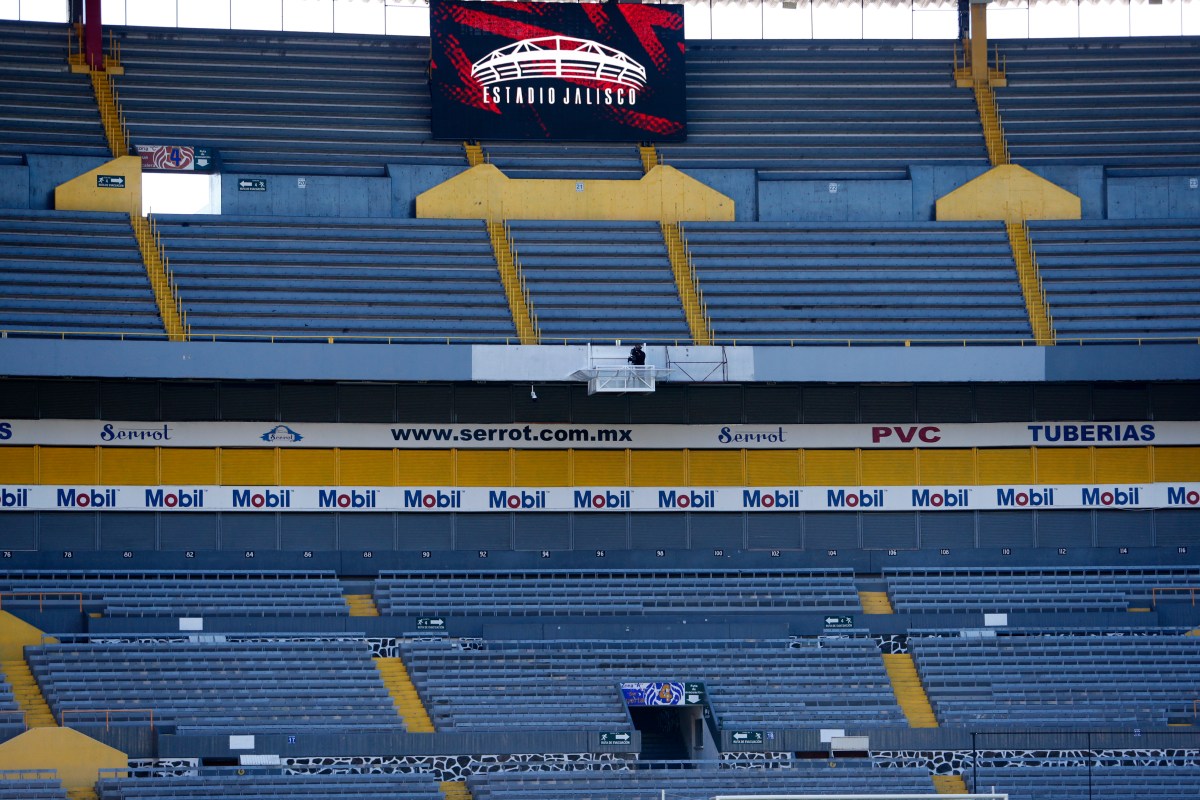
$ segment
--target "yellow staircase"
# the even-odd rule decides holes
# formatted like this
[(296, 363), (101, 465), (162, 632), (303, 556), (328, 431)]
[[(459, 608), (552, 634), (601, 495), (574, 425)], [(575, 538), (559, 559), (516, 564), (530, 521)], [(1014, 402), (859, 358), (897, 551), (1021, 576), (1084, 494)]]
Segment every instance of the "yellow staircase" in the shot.
[(58, 724), (44, 698), (25, 659), (0, 661), (0, 669), (11, 686), (14, 697), (24, 715), (26, 725), (30, 728), (57, 727)]
[(166, 258), (162, 250), (161, 241), (153, 220), (140, 214), (140, 210), (130, 210), (130, 220), (165, 329), (170, 341), (186, 341), (191, 337), (186, 322), (186, 315), (181, 306), (175, 284)]
[(409, 676), (405, 666), (400, 658), (375, 658), (374, 662), (408, 731), (413, 732), (434, 732), (435, 728)]
[(77, 787), (77, 788), (67, 789), (66, 794), (68, 800), (98, 800), (98, 795), (94, 788)]
[(653, 145), (648, 143), (639, 145), (639, 154), (644, 174), (648, 173), (652, 168), (662, 163), (661, 156)]
[(865, 614), (894, 614), (894, 610), (885, 591), (859, 591), (860, 601)]
[(922, 685), (911, 654), (903, 654), (883, 654), (882, 657), (897, 700), (907, 719), (911, 728), (935, 728), (939, 725)]
[(1035, 256), (1030, 241), (1027, 223), (1021, 222), (1006, 222), (1006, 228), (1035, 341), (1040, 345), (1053, 345), (1055, 341), (1055, 334), (1046, 301), (1045, 294)]
[(987, 84), (977, 83), (973, 87), (975, 97), (984, 133), (985, 142), (990, 162), (993, 167), (1011, 163), (1009, 151), (996, 104), (995, 95), (991, 87)]
[(487, 228), (500, 275), (521, 345), (540, 344), (540, 335), (519, 264), (511, 244), (506, 223), (502, 222), (487, 222)]
[(343, 596), (349, 609), (350, 616), (365, 617), (378, 617), (380, 614), (371, 594), (348, 594)]
[(693, 343), (697, 345), (711, 345), (714, 338), (710, 320), (699, 289), (693, 262), (677, 223), (662, 222), (661, 227), (680, 299)]
[(931, 775), (931, 779), (938, 794), (960, 794), (964, 795), (969, 793), (962, 775)]
[(461, 781), (443, 781), (438, 785), (441, 791), (446, 800), (473, 800), (473, 797), (465, 782)]
[(92, 71), (90, 77), (110, 151), (115, 158), (129, 154), (129, 138), (124, 116), (117, 102), (116, 92), (112, 85), (110, 75), (106, 72)]
[(481, 145), (476, 141), (471, 142), (464, 142), (463, 145), (465, 153), (469, 166), (473, 167), (481, 164), (486, 163), (486, 157)]

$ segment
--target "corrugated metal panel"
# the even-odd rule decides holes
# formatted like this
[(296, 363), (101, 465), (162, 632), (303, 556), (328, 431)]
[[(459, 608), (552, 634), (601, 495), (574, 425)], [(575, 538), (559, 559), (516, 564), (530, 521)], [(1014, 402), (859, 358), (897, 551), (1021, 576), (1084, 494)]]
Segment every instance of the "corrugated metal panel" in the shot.
[(977, 450), (977, 471), (979, 483), (983, 485), (1026, 483), (1033, 482), (1034, 476), (1032, 451), (1028, 449), (1014, 449), (1010, 450)]
[(337, 540), (337, 515), (333, 513), (298, 513), (282, 515), (279, 523), (280, 549), (287, 551), (326, 551), (338, 549)]
[(358, 384), (342, 384), (337, 386), (338, 419), (342, 422), (392, 422), (395, 417), (395, 387), (390, 385)]
[(629, 453), (630, 469), (630, 484), (634, 486), (660, 486), (683, 485), (686, 480), (686, 453), (681, 451), (640, 450)]
[[(572, 514), (572, 533), (574, 549), (579, 551), (598, 550), (625, 550), (630, 548), (630, 516), (639, 517), (653, 517), (657, 521), (661, 515), (653, 514), (629, 515), (624, 513), (582, 514)], [(644, 549), (648, 546), (640, 544), (635, 531), (634, 542), (634, 549)], [(683, 528), (681, 515), (669, 515), (679, 517), (679, 527)]]
[(1146, 483), (1151, 481), (1151, 447), (1138, 447), (1136, 448), (1097, 448), (1093, 451), (1096, 481), (1100, 483), (1115, 482)]
[(1196, 525), (1195, 519), (1197, 511), (1189, 509), (1161, 509), (1154, 512), (1155, 532), (1154, 544), (1159, 547), (1188, 545), (1200, 546), (1200, 526)]
[(861, 482), (865, 485), (912, 485), (917, 483), (917, 454), (915, 450), (863, 450), (860, 455)]
[(253, 383), (241, 383), (223, 382), (220, 387), (221, 420), (255, 421), (274, 421), (278, 419), (277, 385), (269, 382)]
[(100, 460), (100, 483), (111, 485), (155, 485), (159, 484), (158, 469), (158, 456), (155, 448), (125, 448), (101, 448), (99, 452)]
[(283, 383), (278, 386), (279, 419), (283, 421), (308, 422), (337, 422), (337, 393), (335, 385), (315, 383)]
[(480, 514), (458, 514), (455, 519), (455, 550), (511, 550), (513, 545), (513, 534), (512, 515), (507, 513), (484, 513)]
[(1093, 389), (1093, 399), (1094, 419), (1098, 421), (1120, 421), (1150, 419), (1149, 394), (1146, 385), (1096, 385)]
[(50, 484), (98, 484), (98, 463), (97, 448), (63, 447), (44, 447), (40, 447), (40, 482)]
[(804, 513), (804, 545), (806, 550), (821, 550), (843, 548), (856, 548), (860, 546), (859, 525), (859, 513), (818, 513)]
[(1041, 421), (1083, 421), (1092, 419), (1091, 386), (1086, 384), (1036, 386), (1034, 390), (1035, 419)]
[(398, 529), (398, 549), (414, 551), (423, 550), (449, 550), (453, 548), (453, 532), (455, 515), (451, 514), (400, 513), (395, 515)]
[(3, 518), (4, 526), (3, 530), (5, 547), (16, 550), (38, 550), (37, 532), (39, 512), (9, 512), (5, 513)]
[(1097, 546), (1134, 547), (1146, 547), (1154, 545), (1155, 512), (1135, 510), (1096, 510), (1095, 515), (1095, 538)]
[(746, 476), (746, 484), (752, 486), (781, 486), (801, 485), (801, 455), (799, 451), (791, 450), (745, 450)]
[(859, 390), (859, 401), (860, 421), (864, 423), (904, 423), (917, 421), (915, 388), (908, 386), (861, 386)]
[(746, 484), (745, 476), (743, 452), (739, 450), (727, 451), (701, 450), (689, 450), (688, 455), (688, 482), (694, 486), (741, 486)]
[(208, 551), (215, 550), (217, 545), (217, 517), (216, 513), (200, 512), (191, 512), (184, 514), (159, 514), (159, 535), (160, 549), (170, 551)]
[(512, 397), (512, 390), (509, 385), (460, 385), (455, 387), (454, 402), (455, 419), (459, 422), (509, 422), (513, 420)]
[(977, 518), (978, 528), (978, 547), (1030, 547), (1034, 546), (1033, 525), (1033, 511), (993, 511), (979, 514)]
[[(565, 385), (547, 385), (529, 386), (530, 391), (524, 391), (524, 384), (514, 388), (513, 397), (514, 418), (519, 422), (561, 423), (570, 421), (570, 387)], [(533, 399), (531, 392), (537, 394), (537, 400)]]
[(23, 484), (35, 484), (39, 482), (38, 451), (36, 447), (9, 446), (0, 449), (0, 482)]
[[(455, 485), (456, 453), (451, 451), (400, 450), (395, 452), (397, 483), (401, 486), (448, 486)], [(500, 451), (495, 455), (505, 466), (502, 473), (503, 478), (507, 479), (507, 451)], [(483, 453), (489, 451), (477, 451)]]
[(975, 548), (976, 527), (975, 514), (969, 511), (940, 511), (919, 514), (919, 541), (921, 549), (964, 548)]
[(305, 449), (303, 450), (281, 450), (279, 454), (281, 481), (283, 485), (334, 485), (338, 484), (337, 453), (332, 449)]
[(803, 485), (859, 485), (859, 466), (856, 452), (851, 450), (805, 450), (803, 454)]
[(338, 515), (339, 543), (340, 549), (351, 551), (383, 551), (392, 550), (394, 545), (394, 523), (392, 514), (358, 514), (347, 513)]
[(976, 483), (976, 464), (975, 451), (968, 449), (932, 449), (918, 451), (918, 467), (919, 483), (925, 485), (947, 484), (956, 485)]
[(94, 551), (97, 547), (99, 512), (42, 512), (39, 518), (39, 549), (45, 551)]
[(569, 550), (571, 545), (570, 519), (567, 513), (544, 513), (526, 515), (518, 514), (514, 515), (514, 546), (516, 550), (532, 551), (547, 550)]
[(219, 546), (221, 550), (246, 551), (271, 551), (278, 549), (278, 534), (279, 514), (271, 513), (266, 514), (254, 513), (222, 513), (219, 518)]
[(99, 417), (99, 385), (98, 381), (82, 380), (72, 380), (68, 382), (64, 381), (43, 382), (38, 384), (38, 396), (40, 417), (44, 419), (95, 419)]
[(396, 420), (405, 421), (439, 423), (453, 422), (453, 387), (448, 384), (427, 384), (423, 385), (403, 385), (395, 388)]
[(761, 386), (747, 385), (744, 390), (744, 416), (748, 424), (767, 424), (771, 423), (786, 424), (798, 423), (800, 419), (801, 401), (801, 393), (799, 387), (783, 386)]
[(272, 449), (256, 449), (250, 450), (222, 449), (219, 454), (220, 470), (220, 481), (222, 485), (277, 485), (277, 452)]
[(631, 396), (629, 400), (630, 421), (636, 423), (659, 423), (676, 424), (687, 423), (686, 390), (680, 386), (660, 386), (656, 392), (646, 394)]
[(572, 454), (572, 466), (573, 484), (579, 486), (628, 486), (628, 456), (625, 450), (598, 451), (584, 450), (574, 450)]
[(986, 422), (1026, 421), (1031, 419), (1033, 408), (1032, 389), (1027, 386), (999, 385), (980, 384), (975, 387), (976, 421)]
[(20, 380), (0, 380), (0, 417), (7, 419), (39, 419), (38, 406), (38, 383), (34, 381)]
[(687, 515), (690, 536), (691, 548), (695, 550), (717, 549), (740, 550), (744, 548), (744, 513), (709, 513), (695, 514), (689, 513)]
[(740, 424), (743, 417), (743, 395), (741, 386), (693, 386), (688, 389), (688, 419), (691, 424)]
[[(667, 552), (688, 549), (687, 516), (682, 514), (631, 513), (629, 519), (631, 548), (637, 550), (656, 550), (661, 549)], [(576, 514), (576, 520), (583, 516)], [(577, 537), (576, 547), (580, 548)]]
[(621, 394), (601, 393), (588, 396), (586, 392), (586, 385), (572, 387), (571, 398), (571, 418), (573, 422), (590, 423), (619, 423), (628, 421), (629, 407), (629, 396)]
[(569, 451), (515, 450), (514, 455), (515, 485), (536, 487), (555, 486), (571, 486), (570, 455)]
[(916, 394), (917, 420), (924, 422), (942, 423), (963, 422), (972, 422), (974, 418), (974, 398), (971, 386), (917, 386)]
[(162, 448), (159, 453), (161, 479), (164, 484), (205, 485), (213, 485), (218, 483), (218, 451), (214, 449), (186, 448)]
[(880, 512), (862, 515), (861, 524), (862, 545), (863, 549), (917, 549), (917, 516), (910, 512)]
[(339, 450), (338, 455), (338, 468), (339, 484), (349, 486), (391, 486), (396, 484), (394, 469), (396, 456), (393, 450)]
[[(457, 486), (507, 486), (511, 484), (512, 469), (511, 464), (511, 454), (509, 450), (489, 451), (462, 450), (457, 452)], [(405, 476), (405, 464), (408, 458), (401, 458), (402, 483)]]
[(100, 549), (108, 551), (141, 550), (155, 550), (157, 546), (157, 515), (152, 513), (130, 512), (108, 512), (99, 515), (100, 533)]
[(213, 383), (189, 383), (163, 383), (160, 387), (160, 402), (163, 419), (180, 421), (213, 420), (219, 419), (217, 384)]
[(802, 398), (802, 419), (804, 423), (853, 423), (858, 421), (858, 392), (856, 387), (832, 386), (804, 387)]
[(1036, 480), (1042, 483), (1058, 484), (1091, 483), (1094, 475), (1092, 452), (1089, 448), (1041, 448), (1036, 450)]
[(1156, 447), (1153, 454), (1154, 476), (1155, 481), (1200, 481), (1200, 447)]
[(1153, 420), (1200, 420), (1200, 383), (1171, 383), (1169, 384), (1154, 384), (1151, 389)]
[(747, 515), (747, 547), (752, 550), (794, 550), (802, 548), (802, 516), (798, 513), (784, 512), (782, 513), (756, 513)]
[(1053, 548), (1072, 547), (1090, 547), (1093, 539), (1093, 525), (1092, 512), (1084, 510), (1059, 510), (1057, 511), (1036, 511), (1036, 522), (1037, 546)]
[(117, 381), (109, 381), (100, 383), (100, 418), (110, 420), (160, 420), (159, 399), (159, 384), (155, 382)]

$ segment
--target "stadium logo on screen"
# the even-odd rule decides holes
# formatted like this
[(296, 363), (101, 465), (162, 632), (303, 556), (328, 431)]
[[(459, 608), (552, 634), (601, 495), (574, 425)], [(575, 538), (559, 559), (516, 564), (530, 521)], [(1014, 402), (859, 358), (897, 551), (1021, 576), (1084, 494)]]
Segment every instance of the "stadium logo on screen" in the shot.
[[(646, 70), (642, 65), (621, 51), (590, 40), (564, 36), (547, 36), (522, 41), (494, 50), (471, 66), (471, 74), (483, 88), (484, 101), (497, 104), (509, 102), (536, 102), (540, 103), (630, 105), (636, 103), (636, 93), (646, 86)], [(502, 87), (496, 85), (514, 81), (539, 79), (588, 80), (609, 82), (625, 88), (607, 89), (568, 87), (559, 92), (556, 87)]]

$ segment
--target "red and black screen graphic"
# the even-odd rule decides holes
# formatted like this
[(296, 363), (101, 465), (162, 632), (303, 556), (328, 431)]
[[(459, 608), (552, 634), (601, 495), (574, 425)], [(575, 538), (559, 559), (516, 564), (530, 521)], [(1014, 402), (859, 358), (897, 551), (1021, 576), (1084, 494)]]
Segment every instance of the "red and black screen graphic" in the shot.
[(676, 141), (686, 139), (685, 57), (683, 6), (604, 3), (470, 2), (454, 0), (431, 0), (431, 84), (433, 138), (480, 140)]

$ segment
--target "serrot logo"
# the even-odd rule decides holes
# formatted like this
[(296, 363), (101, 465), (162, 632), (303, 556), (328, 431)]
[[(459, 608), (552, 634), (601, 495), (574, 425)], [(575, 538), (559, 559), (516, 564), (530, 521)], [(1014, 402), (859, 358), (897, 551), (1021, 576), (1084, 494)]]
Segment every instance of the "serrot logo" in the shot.
[(320, 489), (318, 493), (318, 508), (354, 509), (373, 509), (377, 507), (377, 490), (367, 490), (361, 491), (353, 490), (340, 492), (336, 489)]
[(237, 509), (241, 508), (256, 509), (289, 509), (291, 506), (293, 489), (269, 490), (258, 491), (233, 489), (232, 494), (232, 508)]
[(673, 489), (658, 491), (658, 509), (669, 508), (713, 509), (716, 504), (716, 490), (710, 490), (696, 491), (684, 489)]
[(628, 490), (611, 491), (587, 489), (583, 490), (575, 490), (573, 494), (574, 509), (629, 509), (632, 505), (632, 492)]
[(56, 506), (60, 508), (81, 508), (110, 509), (116, 506), (118, 489), (58, 489), (56, 493)]
[(996, 505), (1000, 507), (1047, 507), (1054, 506), (1056, 489), (1052, 488), (1039, 489), (1032, 487), (1027, 489), (1001, 488), (996, 489)]
[(204, 508), (205, 502), (205, 489), (184, 489), (166, 490), (160, 489), (145, 489), (145, 507), (157, 509), (197, 509)]
[(11, 490), (6, 487), (0, 487), (0, 508), (27, 508), (29, 505), (29, 489), (25, 488), (11, 489)]
[(826, 508), (880, 508), (884, 506), (886, 490), (880, 489), (849, 491), (842, 489), (829, 489), (827, 493)]
[(970, 504), (969, 489), (943, 489), (934, 491), (929, 489), (912, 489), (912, 505), (917, 508), (967, 508)]
[(0, 422), (0, 441), (12, 439), (12, 423), (6, 421), (4, 422)]
[(799, 507), (801, 502), (801, 493), (799, 489), (781, 490), (745, 489), (742, 493), (742, 508), (777, 509), (795, 509)]
[(1179, 506), (1200, 506), (1200, 491), (1183, 486), (1167, 486), (1167, 499), (1168, 505)]
[(265, 442), (274, 443), (296, 443), (302, 440), (303, 436), (286, 425), (277, 425), (277, 426), (262, 434), (260, 438)]
[(453, 490), (444, 492), (440, 490), (429, 492), (418, 489), (404, 490), (402, 498), (403, 507), (407, 509), (462, 509), (463, 490)]
[(1081, 492), (1081, 505), (1096, 507), (1110, 507), (1139, 506), (1141, 501), (1139, 488), (1130, 486), (1131, 487), (1082, 487)]

